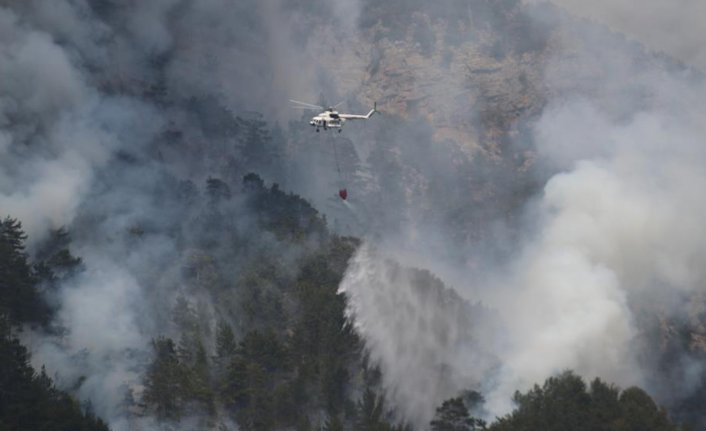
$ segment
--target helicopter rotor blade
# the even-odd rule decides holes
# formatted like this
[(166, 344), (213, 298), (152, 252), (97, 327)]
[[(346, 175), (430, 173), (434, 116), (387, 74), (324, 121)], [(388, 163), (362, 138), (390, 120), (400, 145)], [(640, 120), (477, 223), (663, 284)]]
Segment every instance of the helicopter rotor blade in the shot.
[(344, 103), (345, 103), (345, 100), (342, 101), (335, 105), (333, 105), (333, 108), (336, 108), (340, 106)]
[(311, 104), (304, 102), (289, 99), (290, 102), (301, 105), (301, 106), (305, 106), (309, 107), (313, 109), (324, 109), (322, 106)]

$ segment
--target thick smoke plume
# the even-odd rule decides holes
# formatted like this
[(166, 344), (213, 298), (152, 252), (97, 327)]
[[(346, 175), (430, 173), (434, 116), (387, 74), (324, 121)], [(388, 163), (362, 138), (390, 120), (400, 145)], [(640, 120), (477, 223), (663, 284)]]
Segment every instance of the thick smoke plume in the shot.
[[(703, 269), (706, 247), (702, 238), (706, 201), (699, 192), (706, 182), (702, 101), (706, 95), (702, 78), (651, 56), (615, 34), (607, 34), (587, 22), (577, 26), (572, 18), (561, 14), (555, 24), (564, 37), (552, 43), (543, 81), (549, 98), (541, 116), (530, 126), (538, 165), (549, 178), (538, 197), (526, 205), (522, 228), (525, 241), (497, 265), (450, 268), (438, 263), (439, 255), (426, 252), (420, 243), (411, 263), (425, 262), (472, 301), (481, 300), (502, 316), (502, 330), (487, 328), (502, 341), (486, 345), (499, 363), (497, 371), (462, 347), (445, 351), (414, 322), (440, 310), (434, 301), (408, 306), (394, 298), (408, 297), (409, 281), (388, 277), (383, 257), (363, 247), (341, 286), (350, 295), (350, 313), (359, 324), (373, 355), (385, 370), (414, 360), (406, 375), (383, 374), (393, 399), (410, 411), (418, 426), (423, 426), (434, 412), (412, 395), (423, 394), (436, 403), (459, 392), (452, 385), (432, 391), (428, 382), (409, 375), (434, 375), (442, 370), (453, 381), (483, 391), (490, 417), (510, 412), (512, 394), (565, 369), (572, 369), (590, 379), (597, 376), (624, 386), (640, 384), (666, 403), (687, 395), (694, 385), (684, 378), (679, 393), (669, 393), (665, 382), (651, 376), (654, 357), (661, 353), (644, 345), (648, 333), (640, 317), (650, 313), (674, 317), (687, 315), (682, 301), (701, 290), (706, 276)], [(458, 323), (454, 315), (444, 315), (434, 328), (447, 328)], [(408, 243), (405, 252), (396, 254), (398, 259), (410, 262)], [(692, 366), (689, 376), (698, 375)]]
[(357, 331), (364, 337), (372, 362), (380, 366), (387, 396), (396, 408), (400, 419), (416, 424), (426, 423), (435, 404), (449, 394), (454, 394), (483, 383), (485, 376), (493, 373), (498, 360), (493, 355), (498, 347), (497, 317), (480, 305), (472, 306), (464, 302), (452, 291), (444, 287), (442, 282), (426, 271), (402, 267), (386, 256), (395, 256), (365, 245), (358, 251), (339, 290), (349, 298), (348, 316), (354, 323)]
[(705, 35), (702, 21), (706, 13), (706, 3), (695, 1), (684, 1), (674, 2), (666, 0), (650, 0), (638, 4), (628, 1), (605, 0), (586, 2), (575, 0), (550, 0), (554, 3), (579, 16), (594, 20), (626, 35), (653, 50), (662, 52), (706, 72), (706, 51), (702, 48)]
[[(60, 335), (26, 334), (37, 366), (44, 364), (62, 388), (72, 389), (115, 429), (155, 429), (153, 418), (136, 419), (125, 412), (125, 397), (139, 391), (153, 336), (176, 333), (169, 316), (174, 299), (181, 294), (200, 307), (204, 327), (214, 327), (216, 305), (184, 285), (180, 268), (199, 255), (175, 256), (175, 231), (185, 236), (183, 206), (164, 197), (169, 177), (184, 178), (185, 197), (202, 199), (189, 189), (214, 174), (237, 177), (243, 169), (223, 135), (219, 117), (261, 111), (267, 124), (277, 124), (290, 164), (283, 169), (269, 162), (256, 166), (268, 177), (305, 196), (330, 215), (334, 229), (367, 237), (339, 288), (348, 295), (349, 314), (383, 376), (383, 388), (400, 418), (424, 428), (439, 402), (468, 388), (483, 392), (489, 416), (509, 412), (511, 394), (566, 368), (626, 385), (641, 384), (666, 401), (694, 389), (684, 379), (680, 394), (669, 393), (645, 360), (643, 310), (673, 317), (684, 314), (682, 299), (699, 292), (705, 278), (702, 221), (706, 215), (703, 137), (706, 93), (702, 78), (590, 23), (538, 7), (500, 11), (482, 1), (388, 11), (373, 2), (315, 1), (309, 9), (287, 1), (128, 1), (36, 0), (0, 4), (0, 211), (21, 219), (34, 246), (55, 229), (66, 225), (74, 238), (71, 251), (84, 258), (86, 272), (64, 284), (56, 296)], [(679, 32), (655, 31), (649, 1), (626, 20), (622, 1), (584, 6), (649, 45), (702, 68), (703, 51), (694, 51), (701, 28), (679, 24)], [(347, 100), (353, 112), (378, 99), (383, 112), (378, 122), (348, 129), (343, 138), (318, 137), (282, 104), (291, 98), (314, 102)], [(700, 7), (690, 6), (658, 14), (668, 23), (689, 23)], [(329, 199), (340, 183), (353, 185), (348, 206)], [(341, 151), (342, 173), (336, 173), (332, 150)], [(234, 224), (248, 226), (251, 216), (244, 210)], [(432, 268), (448, 285), (428, 274), (410, 267)], [(397, 17), (413, 20), (413, 26), (393, 21)]]
[[(174, 0), (140, 2), (64, 0), (56, 1), (36, 0), (18, 3), (0, 2), (0, 187), (0, 213), (21, 219), (33, 251), (53, 230), (65, 227), (72, 233), (72, 253), (82, 257), (85, 271), (67, 281), (51, 296), (57, 312), (53, 335), (27, 331), (24, 338), (32, 350), (35, 367), (45, 366), (60, 388), (70, 390), (115, 429), (157, 429), (154, 419), (129, 413), (129, 397), (139, 397), (153, 337), (178, 334), (170, 317), (177, 295), (187, 297), (202, 312), (202, 324), (207, 330), (215, 325), (216, 313), (206, 294), (187, 290), (180, 267), (188, 265), (198, 251), (176, 256), (176, 234), (188, 220), (200, 215), (186, 214), (182, 204), (165, 197), (167, 188), (176, 189), (173, 178), (184, 179), (185, 196), (200, 200), (199, 193), (190, 188), (214, 174), (242, 178), (246, 166), (234, 171), (225, 156), (233, 142), (216, 142), (214, 137), (236, 113), (264, 112), (266, 126), (292, 117), (285, 104), (292, 97), (316, 100), (323, 89), (333, 93), (332, 81), (316, 58), (319, 40), (308, 33), (316, 18), (288, 2), (225, 1), (189, 2)], [(317, 10), (323, 34), (340, 39), (355, 28), (358, 12), (354, 2), (324, 2)], [(255, 166), (266, 179), (296, 184), (296, 171), (287, 176), (271, 164)], [(237, 226), (247, 225), (252, 217), (243, 210)], [(182, 426), (199, 427), (198, 417)]]
[(46, 33), (28, 28), (18, 15), (7, 9), (0, 9), (2, 72), (0, 115), (2, 123), (2, 189), (0, 193), (0, 207), (22, 220), (33, 241), (39, 240), (48, 229), (55, 229), (70, 223), (82, 199), (87, 193), (94, 170), (105, 165), (111, 152), (127, 142), (143, 142), (152, 132), (153, 127), (145, 127), (133, 132), (126, 126), (139, 118), (149, 119), (152, 113), (138, 103), (124, 98), (102, 96), (87, 83), (83, 71), (73, 64), (71, 54), (60, 46)]

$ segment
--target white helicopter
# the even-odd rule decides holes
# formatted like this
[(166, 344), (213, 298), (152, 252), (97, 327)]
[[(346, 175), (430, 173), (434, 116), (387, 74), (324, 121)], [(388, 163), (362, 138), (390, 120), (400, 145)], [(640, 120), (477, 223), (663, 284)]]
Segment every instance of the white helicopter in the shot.
[(316, 127), (316, 132), (319, 132), (321, 127), (325, 130), (330, 129), (338, 129), (338, 132), (341, 133), (343, 124), (348, 120), (367, 120), (377, 111), (375, 102), (373, 109), (369, 111), (367, 115), (355, 114), (346, 114), (340, 113), (334, 109), (344, 103), (342, 102), (332, 107), (325, 108), (321, 106), (289, 99), (291, 103), (297, 104), (292, 108), (316, 110), (323, 110), (309, 121), (310, 126)]

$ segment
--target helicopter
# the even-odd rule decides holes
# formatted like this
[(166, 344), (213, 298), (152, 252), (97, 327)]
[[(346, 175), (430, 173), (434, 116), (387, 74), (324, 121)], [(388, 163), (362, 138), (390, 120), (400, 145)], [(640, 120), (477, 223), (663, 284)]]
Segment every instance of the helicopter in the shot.
[(309, 121), (309, 123), (312, 127), (316, 127), (316, 132), (319, 132), (321, 127), (325, 130), (330, 129), (337, 129), (340, 134), (344, 123), (348, 120), (368, 120), (374, 113), (378, 112), (376, 108), (376, 103), (374, 103), (374, 107), (366, 115), (356, 114), (348, 114), (340, 113), (335, 109), (344, 102), (340, 102), (340, 103), (331, 107), (325, 108), (323, 106), (311, 104), (290, 99), (290, 101), (296, 105), (292, 108), (318, 110), (323, 110)]

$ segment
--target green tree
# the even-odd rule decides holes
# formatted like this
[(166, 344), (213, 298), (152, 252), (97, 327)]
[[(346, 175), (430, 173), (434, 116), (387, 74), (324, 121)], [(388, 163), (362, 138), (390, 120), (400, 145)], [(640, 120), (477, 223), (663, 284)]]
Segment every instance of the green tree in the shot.
[[(188, 353), (188, 362), (181, 359), (182, 364), (181, 368), (184, 375), (183, 380), (185, 383), (183, 394), (186, 402), (187, 401), (196, 403), (199, 410), (203, 409), (210, 414), (215, 413), (214, 394), (210, 384), (210, 365), (206, 350), (200, 338), (198, 338), (194, 341), (193, 350)], [(177, 349), (178, 354), (180, 349)]]
[(38, 262), (34, 266), (35, 273), (40, 280), (51, 285), (52, 288), (57, 288), (57, 283), (75, 274), (82, 266), (82, 259), (72, 255), (69, 249), (71, 241), (70, 235), (66, 229), (61, 228), (51, 232), (48, 239), (41, 244), (36, 252), (35, 257)]
[(270, 377), (265, 369), (262, 365), (255, 363), (249, 363), (245, 369), (245, 404), (237, 413), (238, 424), (245, 430), (260, 431), (267, 431), (273, 428), (275, 424), (274, 409), (273, 399), (271, 393)]
[(249, 401), (249, 395), (247, 383), (248, 381), (248, 361), (241, 356), (236, 356), (228, 363), (226, 374), (221, 384), (222, 401), (229, 407), (233, 409), (239, 409), (245, 407)]
[(292, 408), (287, 401), (289, 397), (282, 385), (282, 372), (287, 366), (287, 354), (286, 349), (273, 331), (250, 331), (240, 343), (229, 363), (223, 380), (220, 392), (223, 400), (226, 405), (237, 412), (236, 417), (240, 428), (248, 430), (269, 430), (275, 426), (278, 419), (293, 419), (291, 413)]
[(284, 140), (279, 131), (273, 135), (268, 128), (261, 114), (256, 114), (246, 118), (238, 117), (236, 120), (240, 130), (237, 144), (243, 164), (249, 169), (261, 172), (269, 177), (278, 174), (281, 169), (281, 163), (283, 151)]
[(456, 397), (443, 402), (441, 406), (436, 409), (435, 417), (430, 424), (432, 431), (472, 431), (485, 429), (485, 424), (482, 420), (478, 420), (472, 417), (462, 397)]
[(612, 429), (616, 431), (640, 431), (644, 430), (657, 431), (674, 431), (678, 428), (671, 424), (664, 409), (660, 409), (646, 392), (639, 388), (635, 387), (631, 387), (622, 392), (619, 399), (619, 403), (621, 414), (619, 419), (614, 422)]
[(595, 419), (597, 428), (596, 431), (609, 430), (613, 429), (613, 424), (621, 415), (621, 409), (619, 403), (620, 390), (616, 386), (608, 385), (597, 378), (592, 381), (590, 386), (591, 406), (591, 414)]
[(212, 203), (218, 203), (224, 200), (228, 200), (231, 196), (231, 192), (229, 186), (223, 181), (217, 178), (208, 177), (207, 182), (207, 193)]
[(362, 397), (358, 402), (357, 407), (357, 411), (356, 430), (363, 431), (375, 431), (380, 430), (385, 423), (384, 418), (384, 399), (382, 396), (378, 396), (372, 389), (367, 388)]
[(22, 229), (22, 225), (18, 220), (7, 217), (0, 222), (0, 313), (8, 314), (12, 323), (47, 323), (51, 314), (47, 305), (40, 296), (36, 285), (37, 281), (34, 276), (25, 251), (25, 241), (27, 237)]
[(230, 325), (224, 321), (220, 321), (216, 331), (216, 353), (218, 357), (222, 359), (227, 358), (236, 353), (237, 345), (233, 331)]
[(330, 415), (338, 414), (344, 407), (346, 396), (346, 388), (350, 377), (346, 367), (358, 353), (359, 341), (351, 325), (345, 318), (345, 299), (343, 295), (336, 293), (344, 270), (338, 270), (331, 266), (335, 262), (330, 252), (313, 255), (303, 266), (296, 284), (297, 302), (299, 306), (292, 347), (294, 359), (300, 372), (309, 378), (318, 382), (319, 389), (325, 402), (324, 407)]
[(553, 431), (567, 430), (574, 431), (593, 431), (597, 430), (616, 431), (679, 431), (678, 427), (670, 422), (664, 410), (657, 407), (649, 395), (639, 388), (630, 388), (621, 393), (614, 386), (609, 386), (597, 379), (593, 381), (589, 391), (581, 378), (570, 372), (565, 372), (558, 376), (549, 378), (542, 387), (536, 386), (525, 394), (517, 392), (515, 396), (517, 408), (510, 414), (498, 420), (488, 428), (495, 431), (533, 430), (537, 429)]
[(161, 337), (152, 341), (154, 353), (154, 358), (147, 371), (145, 381), (144, 401), (155, 410), (158, 417), (164, 419), (176, 419), (180, 417), (183, 404), (184, 380), (185, 371), (179, 361), (174, 343), (170, 338)]
[(0, 430), (29, 430), (48, 431), (52, 430), (107, 431), (108, 429), (104, 422), (89, 412), (83, 413), (78, 403), (68, 395), (56, 389), (44, 369), (38, 374), (30, 367), (30, 355), (27, 350), (12, 333), (11, 325), (7, 316), (0, 314)]

